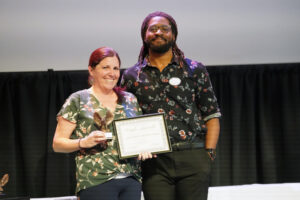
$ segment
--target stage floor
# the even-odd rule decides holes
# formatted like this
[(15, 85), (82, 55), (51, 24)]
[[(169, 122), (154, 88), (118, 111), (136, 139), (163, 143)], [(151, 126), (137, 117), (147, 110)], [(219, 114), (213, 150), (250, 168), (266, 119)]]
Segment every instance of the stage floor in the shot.
[(260, 184), (242, 185), (232, 186), (212, 187), (209, 188), (208, 200), (265, 200), (300, 200), (300, 183), (285, 183), (281, 184)]
[[(285, 183), (281, 184), (259, 184), (243, 185), (231, 186), (211, 187), (209, 188), (208, 199), (209, 200), (266, 200), (300, 200), (300, 183)], [(68, 196), (64, 197), (59, 197), (37, 198), (30, 198), (33, 200), (74, 200), (78, 199), (74, 196)]]

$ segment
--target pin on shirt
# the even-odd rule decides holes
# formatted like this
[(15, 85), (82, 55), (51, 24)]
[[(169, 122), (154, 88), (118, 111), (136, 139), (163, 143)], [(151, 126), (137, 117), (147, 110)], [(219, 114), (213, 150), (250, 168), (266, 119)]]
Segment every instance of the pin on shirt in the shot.
[(171, 79), (170, 77), (169, 83), (170, 85), (177, 86), (181, 83), (181, 79), (177, 77), (172, 77)]

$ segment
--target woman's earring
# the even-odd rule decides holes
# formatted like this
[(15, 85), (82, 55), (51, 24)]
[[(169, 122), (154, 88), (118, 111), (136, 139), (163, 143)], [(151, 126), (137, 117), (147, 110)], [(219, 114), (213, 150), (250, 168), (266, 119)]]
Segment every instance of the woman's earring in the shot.
[(89, 74), (88, 81), (89, 85), (92, 86), (94, 82), (94, 78), (90, 75)]

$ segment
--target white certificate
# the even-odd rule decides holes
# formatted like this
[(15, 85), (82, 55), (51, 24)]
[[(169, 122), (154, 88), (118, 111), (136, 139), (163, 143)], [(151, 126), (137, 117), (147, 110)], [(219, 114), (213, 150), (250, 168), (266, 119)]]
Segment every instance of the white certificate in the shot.
[(122, 159), (131, 157), (135, 157), (139, 155), (139, 153), (146, 152), (150, 152), (156, 154), (168, 152), (172, 151), (171, 148), (169, 137), (164, 116), (164, 114), (151, 114), (149, 115), (144, 115), (136, 117), (117, 120), (116, 119), (113, 123), (118, 143), (119, 157)]

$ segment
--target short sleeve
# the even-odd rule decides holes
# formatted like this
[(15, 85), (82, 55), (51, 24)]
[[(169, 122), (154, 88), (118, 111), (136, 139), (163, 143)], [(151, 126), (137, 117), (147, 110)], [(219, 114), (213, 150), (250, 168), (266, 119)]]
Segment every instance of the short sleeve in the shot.
[(62, 107), (60, 111), (58, 112), (57, 117), (60, 116), (61, 116), (65, 119), (73, 123), (77, 123), (78, 119), (76, 118), (78, 118), (80, 103), (80, 98), (79, 94), (75, 93), (73, 93), (65, 102)]
[(209, 75), (206, 69), (201, 63), (197, 63), (197, 66), (194, 71), (194, 76), (198, 77), (197, 78), (197, 83), (196, 100), (204, 120), (206, 121), (212, 118), (221, 117), (221, 115), (219, 107), (217, 101), (217, 99), (214, 92), (213, 87), (211, 83)]

